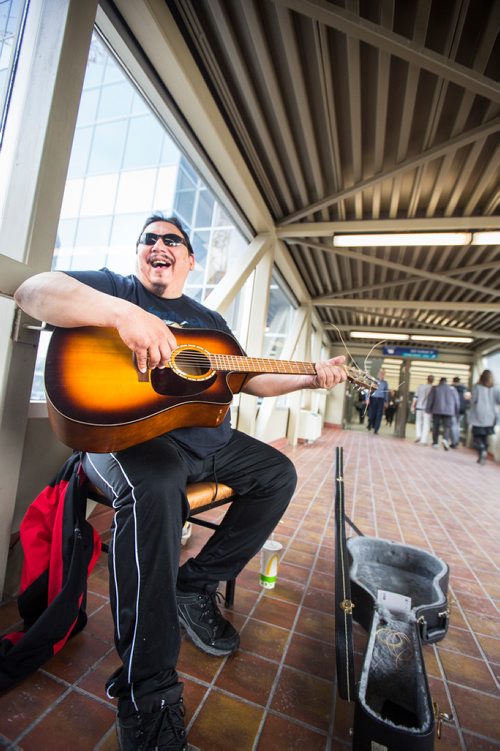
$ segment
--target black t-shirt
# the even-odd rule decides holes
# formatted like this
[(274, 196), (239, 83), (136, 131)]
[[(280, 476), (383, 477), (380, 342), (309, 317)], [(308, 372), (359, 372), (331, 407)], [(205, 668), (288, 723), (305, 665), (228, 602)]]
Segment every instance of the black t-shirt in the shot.
[[(146, 289), (135, 275), (123, 276), (104, 268), (98, 271), (73, 271), (65, 273), (79, 281), (99, 291), (130, 301), (150, 313), (159, 317), (168, 325), (173, 327), (215, 329), (232, 335), (232, 333), (221, 315), (185, 295), (174, 299), (166, 299), (158, 297)], [(168, 435), (201, 459), (214, 453), (228, 442), (231, 435), (230, 416), (229, 411), (220, 426), (209, 428), (182, 428), (171, 431)]]

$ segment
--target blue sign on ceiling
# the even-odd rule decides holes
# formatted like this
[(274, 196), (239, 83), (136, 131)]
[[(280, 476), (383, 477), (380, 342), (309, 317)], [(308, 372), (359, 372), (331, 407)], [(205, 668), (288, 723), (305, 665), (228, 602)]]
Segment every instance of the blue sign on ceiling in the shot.
[(422, 349), (410, 347), (396, 346), (393, 347), (389, 346), (383, 346), (383, 355), (419, 359), (425, 359), (436, 360), (438, 357), (438, 350), (434, 349)]

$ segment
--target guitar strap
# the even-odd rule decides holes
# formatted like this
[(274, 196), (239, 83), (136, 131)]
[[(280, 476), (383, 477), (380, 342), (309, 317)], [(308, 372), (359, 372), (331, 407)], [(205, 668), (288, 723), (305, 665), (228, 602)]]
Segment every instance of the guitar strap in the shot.
[(335, 639), (338, 689), (341, 698), (350, 701), (355, 700), (354, 652), (352, 634), (352, 610), (354, 606), (351, 600), (350, 573), (349, 555), (347, 549), (345, 529), (345, 520), (358, 534), (362, 534), (345, 514), (345, 507), (343, 468), (343, 447), (336, 447), (336, 471), (335, 516), (336, 538), (335, 567)]

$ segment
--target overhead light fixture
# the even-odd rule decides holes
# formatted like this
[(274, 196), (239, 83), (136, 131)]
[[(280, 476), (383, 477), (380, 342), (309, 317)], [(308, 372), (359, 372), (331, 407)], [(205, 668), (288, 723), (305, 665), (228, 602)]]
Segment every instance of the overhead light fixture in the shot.
[(449, 233), (405, 233), (371, 234), (334, 235), (332, 244), (336, 247), (362, 247), (385, 246), (401, 246), (440, 245), (444, 246), (455, 245), (467, 245), (471, 243), (472, 233), (456, 232)]
[(462, 343), (465, 344), (470, 343), (474, 341), (474, 337), (461, 336), (421, 335), (411, 335), (411, 340), (415, 341), (428, 342), (448, 342), (460, 344)]
[(437, 232), (405, 233), (347, 234), (333, 235), (333, 247), (378, 247), (401, 246), (457, 246), (478, 245), (500, 245), (500, 231), (485, 231), (483, 232)]
[(375, 332), (355, 331), (351, 331), (350, 334), (351, 338), (368, 339), (374, 339), (382, 341), (391, 340), (408, 340), (410, 335), (405, 334), (390, 332)]
[(474, 232), (472, 236), (472, 245), (500, 245), (500, 231), (481, 231), (479, 232)]

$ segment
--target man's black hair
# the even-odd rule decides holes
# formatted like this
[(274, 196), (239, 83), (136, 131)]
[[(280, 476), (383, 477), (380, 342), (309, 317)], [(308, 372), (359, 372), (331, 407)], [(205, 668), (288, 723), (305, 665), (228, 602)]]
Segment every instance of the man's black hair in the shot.
[(189, 236), (179, 219), (174, 216), (166, 216), (160, 212), (156, 212), (147, 217), (139, 234), (139, 238), (136, 244), (136, 250), (138, 247), (140, 238), (147, 226), (155, 222), (160, 221), (167, 222), (174, 225), (181, 233), (186, 243), (189, 254), (194, 255), (194, 251), (190, 242)]

